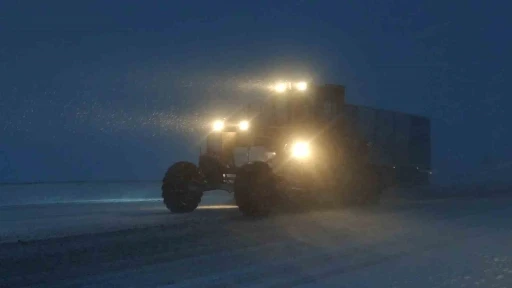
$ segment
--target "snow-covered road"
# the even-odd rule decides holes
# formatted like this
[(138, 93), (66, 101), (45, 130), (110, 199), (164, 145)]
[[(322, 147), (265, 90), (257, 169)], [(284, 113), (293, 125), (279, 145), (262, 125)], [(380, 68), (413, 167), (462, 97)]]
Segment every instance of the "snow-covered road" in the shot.
[[(124, 230), (129, 229), (162, 225), (166, 225), (179, 220), (185, 215), (170, 215), (160, 199), (132, 200), (93, 200), (23, 205), (13, 205), (0, 207), (0, 243), (34, 240), (67, 236)], [(220, 191), (203, 196), (201, 207), (195, 214), (202, 215), (204, 210), (221, 209), (227, 210), (237, 208), (231, 204), (233, 195)]]
[(217, 195), (206, 200), (203, 208), (189, 215), (170, 215), (160, 201), (70, 203), (66, 204), (0, 206), (0, 287), (44, 286), (50, 287), (293, 287), (512, 287), (512, 197), (473, 198), (391, 203), (372, 209), (349, 209), (277, 215), (267, 219), (252, 220), (243, 218), (233, 206), (223, 205), (228, 198)]

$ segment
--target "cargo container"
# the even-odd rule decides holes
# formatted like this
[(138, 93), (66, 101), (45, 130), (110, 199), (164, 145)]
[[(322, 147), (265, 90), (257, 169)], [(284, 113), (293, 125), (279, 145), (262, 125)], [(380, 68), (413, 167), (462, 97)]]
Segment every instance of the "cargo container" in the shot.
[(352, 127), (359, 136), (367, 141), (371, 147), (370, 152), (370, 160), (373, 164), (391, 168), (394, 170), (394, 184), (428, 184), (431, 167), (431, 134), (430, 120), (426, 117), (356, 105), (345, 104), (341, 113), (344, 120), (347, 124), (343, 127)]

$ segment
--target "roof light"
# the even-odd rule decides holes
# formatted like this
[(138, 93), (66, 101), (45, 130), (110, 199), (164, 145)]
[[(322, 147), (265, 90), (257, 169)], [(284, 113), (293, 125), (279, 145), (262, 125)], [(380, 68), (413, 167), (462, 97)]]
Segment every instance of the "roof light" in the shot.
[(225, 125), (224, 123), (225, 122), (221, 120), (217, 120), (213, 122), (212, 127), (213, 131), (218, 132), (222, 131), (223, 130)]
[(239, 129), (243, 131), (247, 131), (249, 128), (249, 122), (244, 120), (245, 121), (240, 121), (239, 125)]
[(300, 91), (304, 91), (307, 90), (308, 86), (307, 82), (299, 82), (295, 84), (296, 89)]

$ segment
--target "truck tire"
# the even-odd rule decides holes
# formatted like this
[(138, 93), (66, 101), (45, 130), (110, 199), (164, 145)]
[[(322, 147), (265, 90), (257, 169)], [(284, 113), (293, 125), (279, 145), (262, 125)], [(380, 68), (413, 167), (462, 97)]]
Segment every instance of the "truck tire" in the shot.
[(274, 202), (275, 185), (274, 184), (273, 174), (267, 163), (261, 162), (247, 163), (238, 169), (234, 184), (234, 195), (236, 204), (243, 215), (248, 216), (267, 216), (270, 212)]
[(167, 208), (173, 213), (186, 213), (194, 211), (198, 206), (201, 200), (202, 195), (202, 191), (190, 190), (189, 185), (193, 184), (200, 180), (200, 175), (197, 168), (193, 163), (182, 161), (174, 164), (168, 169), (164, 177), (162, 187), (162, 195), (163, 201)]

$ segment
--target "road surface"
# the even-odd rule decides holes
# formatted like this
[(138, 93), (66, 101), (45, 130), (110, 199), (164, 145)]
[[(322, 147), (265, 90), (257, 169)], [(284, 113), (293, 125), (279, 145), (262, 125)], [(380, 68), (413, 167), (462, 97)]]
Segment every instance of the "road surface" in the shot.
[(248, 219), (241, 217), (235, 207), (223, 204), (225, 200), (207, 201), (202, 208), (190, 215), (170, 215), (160, 201), (111, 202), (92, 202), (36, 205), (17, 205), (0, 207), (0, 287), (289, 287), (512, 287), (512, 197), (501, 196), (489, 198), (448, 199), (399, 203), (385, 202), (381, 207), (370, 209), (351, 209), (282, 214), (266, 219)]

